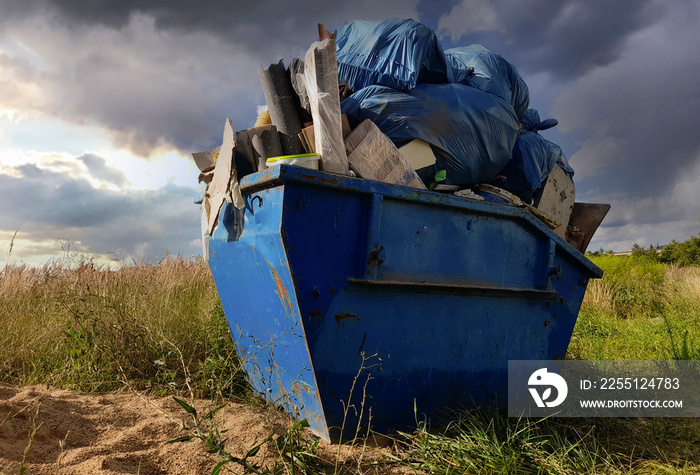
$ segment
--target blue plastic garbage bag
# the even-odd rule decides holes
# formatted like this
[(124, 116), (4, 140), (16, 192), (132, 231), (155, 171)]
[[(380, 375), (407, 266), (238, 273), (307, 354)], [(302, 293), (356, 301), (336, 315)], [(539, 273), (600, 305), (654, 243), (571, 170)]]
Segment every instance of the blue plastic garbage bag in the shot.
[(446, 170), (445, 184), (460, 185), (471, 185), (491, 179), (500, 171), (511, 158), (519, 127), (519, 123), (511, 106), (501, 98), (461, 84), (420, 84), (407, 93), (382, 86), (371, 86), (357, 92), (342, 102), (341, 109), (356, 123), (369, 118), (397, 145), (417, 138), (429, 143), (436, 156), (436, 164), (419, 171), (421, 178), (428, 183), (438, 170)]
[(511, 103), (518, 117), (524, 114), (529, 104), (529, 89), (515, 67), (500, 55), (479, 44), (474, 44), (469, 46), (454, 48), (445, 51), (451, 82), (461, 83), (498, 96)]
[(528, 109), (521, 118), (522, 130), (515, 143), (512, 160), (508, 162), (492, 183), (514, 194), (525, 201), (529, 202), (536, 190), (540, 188), (542, 183), (557, 163), (566, 172), (569, 177), (573, 177), (574, 172), (567, 160), (565, 155), (559, 146), (545, 139), (538, 134), (538, 130), (545, 130), (558, 124), (555, 119), (540, 120), (538, 112), (534, 109)]
[[(557, 120), (552, 118), (543, 120), (540, 120), (539, 112), (535, 109), (528, 109), (520, 118), (523, 130), (536, 133), (542, 130), (546, 130), (555, 126), (559, 123)], [(555, 158), (555, 163), (560, 166), (569, 177), (573, 179), (574, 171), (570, 165), (565, 155), (559, 146), (551, 142), (547, 141)], [(551, 167), (543, 179), (543, 181), (551, 170)]]
[(421, 83), (448, 83), (448, 70), (443, 50), (434, 32), (429, 28), (414, 20), (387, 19), (381, 22), (355, 21), (336, 30), (336, 50), (338, 66), (339, 83), (348, 85), (353, 92), (371, 85), (382, 85), (406, 91)]

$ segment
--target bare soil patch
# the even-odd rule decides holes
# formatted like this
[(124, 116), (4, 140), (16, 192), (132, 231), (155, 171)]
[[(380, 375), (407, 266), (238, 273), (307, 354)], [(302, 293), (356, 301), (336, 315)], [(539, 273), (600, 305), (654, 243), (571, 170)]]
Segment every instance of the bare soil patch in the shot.
[[(215, 463), (206, 456), (204, 444), (199, 440), (170, 444), (164, 443), (187, 433), (182, 432), (183, 408), (171, 398), (124, 393), (94, 394), (36, 386), (18, 387), (0, 384), (0, 471), (2, 475), (19, 473), (23, 462), (29, 474), (67, 475), (72, 474), (209, 474)], [(226, 448), (236, 456), (243, 456), (247, 450), (273, 433), (283, 435), (293, 421), (276, 409), (228, 402), (216, 415), (215, 421), (220, 429), (225, 430)], [(341, 457), (345, 465), (372, 463), (378, 456), (376, 450), (342, 446)], [(265, 444), (251, 462), (261, 467), (271, 467), (280, 458), (272, 444)], [(327, 459), (337, 454), (337, 446), (322, 445), (319, 452)], [(189, 400), (200, 412), (212, 407), (210, 400)], [(388, 466), (366, 470), (358, 468), (359, 472), (390, 473)], [(228, 464), (234, 473), (242, 472), (239, 466)], [(394, 467), (395, 473), (401, 473), (398, 467)]]

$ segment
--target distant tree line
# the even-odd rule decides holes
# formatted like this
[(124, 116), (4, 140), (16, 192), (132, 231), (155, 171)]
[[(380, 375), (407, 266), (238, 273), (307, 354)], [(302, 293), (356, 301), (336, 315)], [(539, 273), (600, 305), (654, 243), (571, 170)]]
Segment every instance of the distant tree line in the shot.
[[(678, 242), (674, 240), (669, 244), (662, 246), (658, 245), (645, 248), (635, 243), (632, 249), (631, 257), (645, 257), (661, 263), (670, 264), (674, 264), (682, 267), (695, 266), (700, 266), (700, 236), (695, 236), (688, 240), (683, 242)], [(606, 251), (601, 249), (590, 254), (594, 255), (615, 254), (611, 251)]]

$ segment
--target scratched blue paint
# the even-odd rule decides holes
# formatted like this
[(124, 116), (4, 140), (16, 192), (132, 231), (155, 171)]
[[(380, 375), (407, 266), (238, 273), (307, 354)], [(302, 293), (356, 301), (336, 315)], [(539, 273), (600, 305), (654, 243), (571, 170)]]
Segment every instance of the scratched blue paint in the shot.
[(415, 423), (414, 402), (419, 415), (439, 425), (452, 407), (506, 405), (506, 367), (509, 359), (556, 359), (565, 354), (589, 278), (601, 277), (602, 271), (529, 213), (522, 209), (285, 166), (246, 176), (241, 182), (247, 209), (236, 212), (226, 206), (210, 245), (210, 266), (245, 369), (254, 389), (295, 416), (307, 418), (313, 430), (326, 440), (352, 437), (357, 427), (384, 432), (409, 428)]

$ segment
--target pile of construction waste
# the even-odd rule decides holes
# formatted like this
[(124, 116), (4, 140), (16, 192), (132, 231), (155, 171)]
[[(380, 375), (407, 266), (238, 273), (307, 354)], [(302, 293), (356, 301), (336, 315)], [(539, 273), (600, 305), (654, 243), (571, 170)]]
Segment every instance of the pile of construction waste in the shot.
[(608, 209), (599, 210), (592, 231), (590, 222), (577, 221), (584, 229), (577, 228), (576, 216), (590, 216), (591, 208), (575, 210), (573, 172), (561, 148), (540, 136), (538, 132), (557, 125), (554, 119), (541, 120), (537, 111), (529, 107), (529, 89), (514, 66), (499, 55), (480, 45), (443, 50), (433, 30), (413, 20), (392, 19), (379, 22), (355, 21), (330, 33), (319, 24), (320, 41), (312, 44), (303, 58), (294, 58), (286, 69), (282, 61), (258, 72), (268, 111), (261, 113), (254, 127), (236, 132), (227, 119), (222, 146), (192, 155), (201, 171), (200, 180), (208, 184), (202, 205), (202, 229), (206, 251), (206, 237), (213, 233), (224, 200), (241, 209), (245, 204), (238, 185), (241, 177), (277, 165), (294, 165), (424, 190), (453, 193), (462, 197), (526, 207), (582, 252)]

